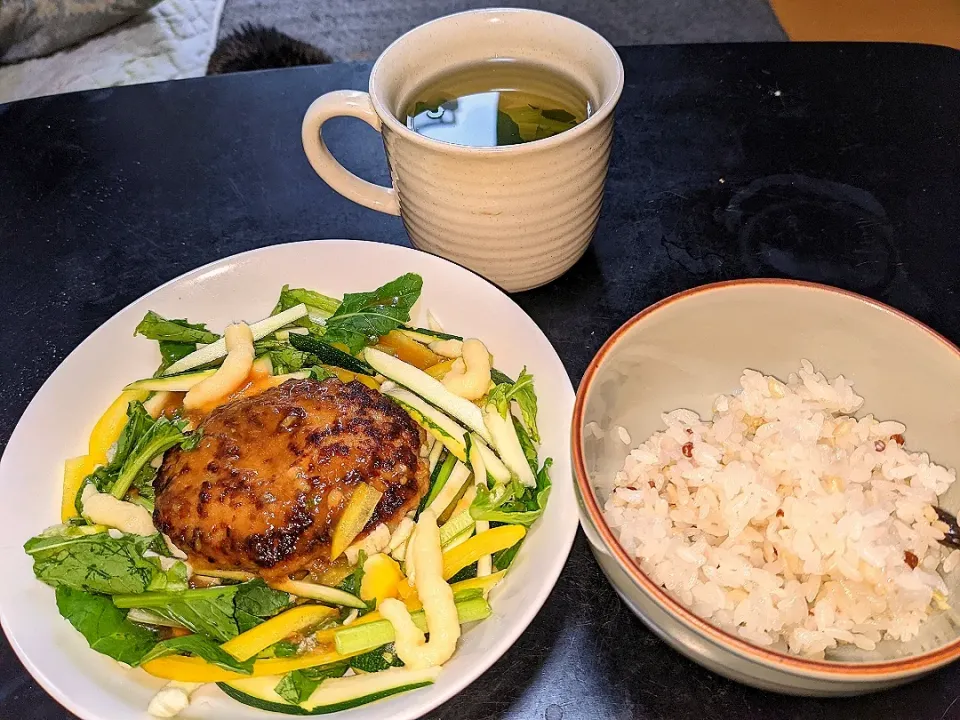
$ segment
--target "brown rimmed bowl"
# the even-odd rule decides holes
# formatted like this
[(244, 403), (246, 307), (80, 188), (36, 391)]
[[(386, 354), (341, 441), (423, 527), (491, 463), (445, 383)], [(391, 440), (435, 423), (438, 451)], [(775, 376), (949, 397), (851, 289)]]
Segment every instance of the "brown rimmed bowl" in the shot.
[[(708, 417), (716, 395), (737, 392), (744, 367), (785, 378), (806, 358), (828, 377), (844, 374), (866, 400), (860, 412), (906, 423), (908, 448), (928, 451), (934, 462), (960, 468), (960, 350), (948, 340), (911, 317), (878, 302), (828, 286), (785, 280), (742, 280), (699, 287), (665, 299), (634, 316), (613, 334), (589, 365), (577, 394), (572, 427), (572, 450), (581, 522), (598, 562), (619, 596), (649, 628), (676, 650), (717, 673), (755, 687), (796, 695), (827, 696), (860, 694), (902, 684), (930, 672), (960, 657), (960, 614), (952, 610), (922, 631), (918, 643), (882, 643), (875, 652), (838, 660), (812, 660), (757, 646), (696, 616), (640, 570), (603, 519), (602, 507), (630, 450), (662, 427), (661, 412), (684, 407)], [(960, 568), (946, 576), (950, 604), (960, 609)], [(940, 499), (940, 505), (955, 514), (960, 507), (960, 481)], [(599, 439), (585, 427), (595, 421), (604, 432)], [(630, 447), (619, 438), (618, 426), (626, 429), (632, 440)]]

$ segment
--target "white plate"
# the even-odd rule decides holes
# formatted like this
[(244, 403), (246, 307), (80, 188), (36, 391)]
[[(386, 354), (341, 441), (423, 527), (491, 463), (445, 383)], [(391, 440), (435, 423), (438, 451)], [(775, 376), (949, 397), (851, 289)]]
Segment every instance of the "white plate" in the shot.
[[(85, 453), (90, 428), (126, 382), (152, 374), (159, 360), (155, 342), (133, 337), (133, 329), (148, 309), (169, 317), (186, 317), (220, 329), (233, 320), (257, 320), (269, 314), (284, 283), (335, 294), (370, 290), (406, 272), (420, 273), (425, 284), (413, 318), (423, 323), (428, 307), (449, 332), (482, 338), (489, 346), (499, 369), (515, 377), (525, 364), (534, 376), (540, 404), (541, 457), (553, 457), (553, 489), (546, 511), (526, 539), (506, 581), (490, 595), (494, 615), (465, 633), (456, 654), (432, 686), (336, 715), (350, 720), (415, 719), (452, 697), (481, 675), (513, 644), (542, 606), (563, 567), (576, 531), (577, 517), (570, 468), (570, 424), (574, 395), (567, 373), (549, 341), (530, 318), (504, 294), (477, 275), (437, 257), (400, 247), (343, 240), (330, 240), (269, 247), (227, 258), (181, 276), (141, 298), (106, 322), (65, 359), (34, 398), (15, 429), (0, 464), (0, 621), (14, 649), (29, 671), (53, 697), (84, 720), (148, 720), (146, 709), (153, 693), (165, 683), (139, 670), (126, 669), (90, 649), (82, 636), (57, 613), (53, 590), (34, 578), (31, 561), (21, 549), (25, 540), (58, 521), (63, 459)], [(211, 686), (200, 691), (182, 718), (248, 720), (279, 716), (242, 706)]]

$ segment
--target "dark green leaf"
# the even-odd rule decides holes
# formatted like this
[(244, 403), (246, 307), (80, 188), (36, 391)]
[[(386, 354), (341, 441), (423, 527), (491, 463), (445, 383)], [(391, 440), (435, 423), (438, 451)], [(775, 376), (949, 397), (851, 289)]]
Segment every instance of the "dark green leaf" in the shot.
[(119, 499), (123, 499), (136, 477), (145, 465), (174, 446), (182, 443), (188, 449), (194, 447), (199, 440), (199, 436), (184, 433), (183, 428), (186, 423), (181, 420), (170, 420), (164, 416), (155, 421), (139, 438), (133, 448), (124, 460), (116, 481), (110, 491), (113, 496)]
[(567, 111), (562, 109), (548, 109), (546, 110), (541, 110), (542, 116), (548, 119), (564, 123), (575, 123), (576, 117)]
[(512, 563), (524, 540), (520, 541), (511, 547), (494, 553), (492, 557), (492, 564), (494, 569), (499, 572), (508, 568)]
[(280, 349), (268, 352), (273, 367), (274, 375), (280, 375), (301, 370), (305, 367), (309, 367), (319, 363), (318, 359), (312, 354), (298, 350), (290, 346), (287, 346)]
[(360, 588), (364, 572), (363, 567), (366, 560), (366, 554), (362, 549), (358, 554), (358, 561), (352, 572), (338, 585), (339, 589), (356, 596), (359, 597)]
[(197, 343), (209, 344), (217, 340), (219, 336), (207, 330), (206, 326), (202, 324), (192, 324), (184, 319), (166, 319), (154, 312), (149, 311), (135, 329), (135, 333), (153, 340), (180, 343), (192, 343), (195, 347)]
[(378, 672), (393, 667), (400, 667), (405, 664), (398, 657), (393, 643), (391, 643), (363, 654), (354, 657), (349, 660), (350, 667), (363, 672), (371, 673)]
[(240, 586), (233, 585), (199, 589), (188, 590), (181, 592), (154, 592), (137, 595), (118, 595), (113, 598), (115, 604), (123, 609), (135, 607), (151, 610), (169, 619), (177, 621), (196, 633), (210, 637), (220, 642), (224, 642), (236, 636), (239, 632), (235, 614), (234, 600)]
[(343, 676), (350, 666), (346, 661), (329, 665), (290, 672), (282, 678), (275, 689), (276, 693), (292, 704), (298, 704), (309, 698), (324, 679)]
[(203, 659), (224, 669), (244, 674), (252, 673), (254, 660), (239, 661), (220, 647), (217, 643), (209, 638), (198, 634), (173, 638), (159, 642), (142, 659), (143, 663), (170, 655), (192, 655)]
[(128, 665), (137, 666), (156, 643), (157, 639), (154, 633), (127, 620), (125, 611), (116, 608), (108, 597), (84, 592), (65, 586), (59, 586), (56, 590), (56, 599), (59, 612), (66, 619), (84, 636), (92, 649)]
[(342, 342), (354, 353), (358, 352), (368, 343), (409, 321), (411, 309), (419, 297), (422, 287), (422, 279), (418, 274), (408, 273), (371, 292), (346, 294), (339, 308), (326, 322), (325, 340), (330, 343)]
[(283, 658), (295, 656), (298, 651), (298, 645), (289, 641), (281, 640), (268, 649), (267, 657)]
[(519, 126), (510, 115), (502, 111), (498, 111), (497, 116), (497, 129), (496, 134), (498, 146), (502, 146), (520, 144), (524, 142), (521, 136)]
[(161, 572), (156, 564), (142, 556), (150, 549), (156, 536), (152, 538), (130, 535), (113, 538), (108, 533), (74, 536), (66, 530), (64, 533), (30, 538), (23, 548), (34, 559), (34, 572), (38, 579), (52, 586), (66, 586), (82, 591), (108, 594), (144, 592)]
[(262, 579), (258, 578), (235, 586), (236, 590), (235, 603), (236, 609), (264, 619), (272, 617), (289, 608), (292, 603), (289, 593), (275, 590), (267, 586)]
[(302, 673), (298, 671), (292, 671), (282, 677), (280, 681), (275, 688), (275, 692), (291, 704), (297, 705), (309, 698), (319, 685), (321, 681), (316, 681), (307, 677)]
[(153, 425), (155, 421), (146, 410), (142, 403), (138, 401), (131, 401), (127, 409), (127, 422), (120, 434), (117, 441), (115, 453), (107, 467), (111, 471), (119, 471), (137, 444)]
[(159, 341), (159, 347), (162, 359), (161, 371), (195, 351), (198, 346), (194, 343), (184, 343), (165, 341)]

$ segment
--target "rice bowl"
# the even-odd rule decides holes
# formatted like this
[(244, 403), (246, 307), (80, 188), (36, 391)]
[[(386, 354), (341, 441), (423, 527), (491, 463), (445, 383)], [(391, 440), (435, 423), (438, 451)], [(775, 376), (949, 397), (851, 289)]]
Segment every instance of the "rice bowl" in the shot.
[[(866, 449), (877, 455), (876, 439), (893, 440), (881, 453), (885, 464), (901, 468), (899, 478), (875, 478), (859, 488), (865, 492), (863, 506), (855, 509), (865, 516), (879, 500), (872, 486), (877, 479), (921, 488), (908, 464), (923, 465), (931, 459), (942, 468), (933, 471), (940, 478), (923, 491), (921, 500), (955, 515), (960, 510), (960, 486), (947, 469), (960, 466), (960, 349), (922, 324), (888, 306), (829, 286), (785, 280), (740, 280), (696, 288), (656, 303), (628, 321), (607, 341), (589, 365), (579, 386), (572, 427), (575, 471), (582, 526), (599, 565), (623, 601), (663, 642), (716, 673), (770, 691), (812, 696), (853, 695), (899, 685), (960, 658), (960, 615), (940, 603), (955, 606), (960, 588), (960, 556), (934, 546), (941, 529), (925, 510), (920, 518), (893, 519), (928, 539), (919, 554), (913, 547), (917, 537), (874, 539), (877, 546), (888, 546), (893, 575), (912, 577), (892, 564), (894, 548), (917, 555), (917, 569), (929, 575), (927, 586), (914, 600), (924, 603), (923, 593), (933, 602), (906, 621), (908, 613), (891, 613), (879, 620), (889, 607), (863, 617), (864, 607), (857, 610), (857, 633), (837, 606), (832, 619), (824, 606), (819, 618), (810, 615), (821, 589), (810, 600), (804, 594), (791, 623), (753, 617), (757, 613), (750, 603), (734, 618), (744, 588), (722, 586), (726, 597), (708, 608), (708, 592), (694, 611), (693, 587), (708, 579), (699, 568), (707, 565), (707, 551), (703, 563), (693, 554), (685, 560), (698, 572), (676, 573), (674, 587), (654, 575), (665, 557), (636, 557), (643, 531), (621, 537), (623, 518), (611, 518), (604, 509), (619, 486), (644, 489), (629, 480), (630, 470), (657, 485), (657, 468), (638, 469), (642, 456), (628, 459), (654, 433), (670, 432), (663, 415), (677, 408), (692, 410), (696, 419), (683, 413), (669, 417), (685, 429), (700, 433), (700, 444), (708, 449), (717, 398), (743, 392), (738, 382), (746, 367), (762, 372), (756, 379), (761, 394), (770, 377), (788, 381), (804, 357), (827, 378), (844, 375), (842, 399), (823, 415), (835, 424), (849, 413), (864, 421)], [(750, 561), (750, 550), (740, 548), (748, 574), (765, 567), (773, 578), (772, 607), (776, 609), (791, 578), (801, 584), (820, 574), (821, 584), (840, 581), (836, 566), (805, 573), (799, 558), (772, 565), (775, 560), (759, 556)], [(812, 495), (836, 495), (835, 501), (854, 485), (840, 477), (847, 472), (820, 472), (821, 490)], [(668, 517), (682, 494), (664, 484), (662, 501)], [(789, 648), (790, 630), (824, 631), (832, 637), (825, 645), (823, 636), (796, 637)], [(872, 433), (888, 434), (886, 438), (870, 438), (867, 416), (896, 424), (878, 425)], [(871, 568), (851, 567), (865, 585), (876, 579)], [(793, 496), (790, 523), (802, 523), (800, 498)], [(686, 544), (693, 546), (701, 530), (688, 522)], [(805, 547), (808, 538), (824, 559), (818, 540), (807, 529), (800, 546)], [(806, 612), (817, 622), (808, 628), (798, 610), (807, 604)], [(791, 554), (787, 538), (778, 537), (779, 549)], [(640, 513), (638, 496), (622, 499)], [(770, 506), (786, 513), (785, 498)], [(755, 523), (762, 536), (770, 520)], [(779, 441), (761, 432), (764, 445)], [(684, 478), (693, 503), (694, 483)], [(905, 435), (902, 458), (896, 436)], [(775, 532), (788, 529), (782, 519)]]

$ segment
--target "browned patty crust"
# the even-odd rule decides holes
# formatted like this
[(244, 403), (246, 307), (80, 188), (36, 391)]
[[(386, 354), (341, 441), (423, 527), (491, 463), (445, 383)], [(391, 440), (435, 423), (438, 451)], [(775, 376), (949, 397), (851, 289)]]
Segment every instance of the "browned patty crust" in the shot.
[(185, 553), (196, 568), (243, 569), (276, 580), (325, 566), (329, 561), (331, 539), (337, 522), (358, 483), (368, 483), (384, 494), (359, 538), (381, 523), (393, 527), (425, 494), (429, 480), (426, 465), (420, 454), (423, 433), (407, 413), (382, 394), (355, 381), (345, 384), (336, 379), (320, 380), (292, 380), (256, 396), (233, 401), (212, 411), (199, 427), (203, 437), (195, 449), (186, 451), (176, 447), (167, 453), (155, 481), (155, 524)]

